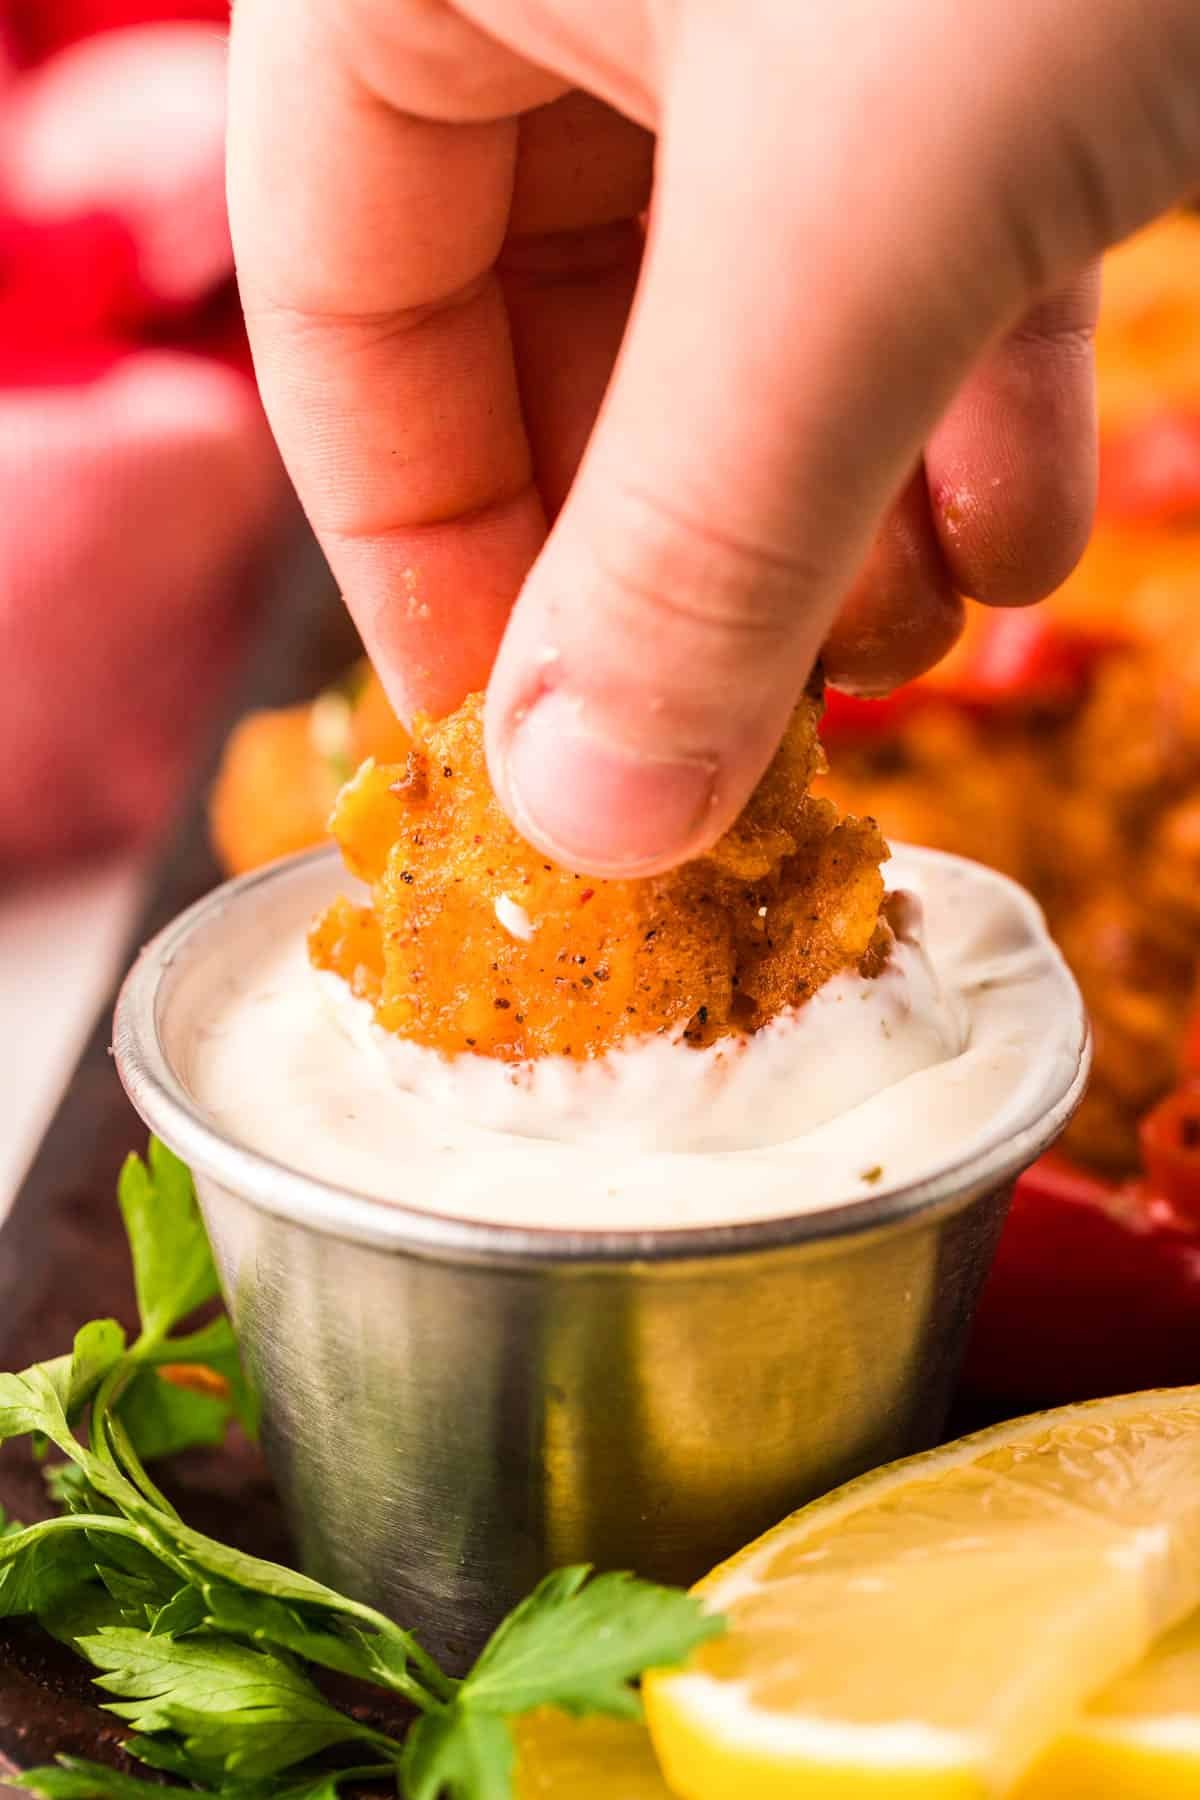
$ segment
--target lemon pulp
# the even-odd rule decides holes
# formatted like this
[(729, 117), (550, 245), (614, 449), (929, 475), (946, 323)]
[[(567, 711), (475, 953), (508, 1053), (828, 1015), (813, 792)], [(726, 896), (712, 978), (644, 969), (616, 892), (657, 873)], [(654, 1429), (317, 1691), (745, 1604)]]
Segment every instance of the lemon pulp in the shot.
[(685, 1800), (870, 1800), (975, 1800), (1009, 1791), (1093, 1696), (1137, 1664), (1157, 1638), (1200, 1604), (1200, 1389), (1189, 1389), (1093, 1403), (1004, 1426), (867, 1476), (796, 1515), (714, 1572), (698, 1590), (730, 1623), (729, 1635), (704, 1648), (684, 1671), (652, 1675), (645, 1683), (649, 1724), (668, 1785)]

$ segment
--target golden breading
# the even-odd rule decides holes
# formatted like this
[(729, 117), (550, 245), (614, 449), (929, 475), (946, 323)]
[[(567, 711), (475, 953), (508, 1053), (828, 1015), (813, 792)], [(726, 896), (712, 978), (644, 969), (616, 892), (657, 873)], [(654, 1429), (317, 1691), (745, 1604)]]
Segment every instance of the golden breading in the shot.
[(385, 975), (381, 932), (372, 908), (356, 905), (346, 897), (339, 897), (314, 923), (309, 936), (310, 957), (318, 966), (337, 970), (356, 996), (378, 1004)]
[(882, 916), (884, 843), (873, 822), (839, 818), (831, 802), (810, 798), (807, 787), (823, 762), (816, 735), (820, 704), (815, 692), (801, 702), (775, 759), (734, 827), (708, 854), (662, 877), (620, 882), (577, 876), (547, 861), (519, 837), (494, 798), (483, 751), (483, 696), (473, 696), (449, 719), (419, 727), (415, 747), (403, 764), (366, 763), (340, 795), (331, 824), (349, 868), (372, 887), (375, 939), (362, 911), (342, 901), (314, 927), (309, 946), (316, 965), (334, 970), (376, 1001), (376, 1017), (386, 1028), (450, 1055), (470, 1050), (511, 1061), (553, 1054), (593, 1057), (630, 1036), (681, 1029), (692, 1044), (759, 1027), (783, 1008), (800, 1003), (836, 972), (857, 966), (873, 973), (887, 952), (891, 936)]

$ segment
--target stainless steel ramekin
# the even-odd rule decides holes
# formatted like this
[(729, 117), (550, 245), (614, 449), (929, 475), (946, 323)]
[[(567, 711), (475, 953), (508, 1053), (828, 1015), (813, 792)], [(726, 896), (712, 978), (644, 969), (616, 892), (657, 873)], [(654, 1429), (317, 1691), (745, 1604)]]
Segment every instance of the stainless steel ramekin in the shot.
[(451, 1666), (466, 1661), (501, 1616), (549, 1567), (580, 1559), (684, 1583), (802, 1502), (879, 1462), (929, 1446), (941, 1431), (969, 1325), (1017, 1174), (1057, 1137), (1080, 1098), (1090, 1060), (1083, 1025), (1078, 1068), (1058, 1083), (1033, 1129), (933, 1179), (827, 1211), (733, 1227), (613, 1235), (476, 1224), (366, 1199), (276, 1163), (221, 1134), (185, 1088), (163, 1044), (174, 989), (192, 950), (220, 933), (230, 909), (258, 904), (269, 886), (312, 869), (306, 856), (227, 885), (185, 913), (143, 951), (119, 998), (114, 1046), (121, 1079), (144, 1122), (191, 1165), (246, 1361), (264, 1399), (264, 1443), (307, 1569), (411, 1625)]

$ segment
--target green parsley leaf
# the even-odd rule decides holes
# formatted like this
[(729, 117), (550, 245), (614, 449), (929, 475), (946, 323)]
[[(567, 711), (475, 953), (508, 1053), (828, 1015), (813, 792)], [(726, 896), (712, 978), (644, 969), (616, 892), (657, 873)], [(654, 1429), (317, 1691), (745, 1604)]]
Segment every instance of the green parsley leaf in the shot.
[[(291, 1569), (240, 1552), (197, 1533), (179, 1521), (172, 1521), (170, 1534), (173, 1551), (195, 1578), (214, 1577), (225, 1586), (340, 1618), (366, 1627), (369, 1634), (363, 1641), (376, 1654), (379, 1673), (366, 1677), (402, 1693), (419, 1705), (450, 1699), (459, 1685), (445, 1676), (412, 1633), (405, 1631), (380, 1614)], [(269, 1639), (274, 1617), (268, 1609), (263, 1615), (265, 1634)], [(417, 1681), (404, 1681), (401, 1670), (410, 1662)], [(152, 1530), (160, 1529), (150, 1514), (146, 1516)]]
[[(346, 1782), (388, 1778), (395, 1779), (395, 1765), (377, 1765), (358, 1769), (325, 1771), (280, 1790), (273, 1790), (271, 1800), (337, 1800), (341, 1786)], [(238, 1800), (257, 1800), (257, 1796), (245, 1795)]]
[(49, 1439), (71, 1456), (75, 1442), (69, 1429), (65, 1409), (70, 1394), (72, 1358), (68, 1356), (34, 1366), (18, 1374), (0, 1374), (0, 1444), (16, 1437), (39, 1434)]
[(210, 1626), (223, 1633), (287, 1651), (321, 1667), (390, 1689), (420, 1703), (426, 1698), (410, 1673), (407, 1634), (369, 1633), (329, 1615), (311, 1621), (286, 1603), (219, 1583), (205, 1583), (204, 1604)]
[(87, 1324), (76, 1334), (64, 1404), (68, 1417), (74, 1417), (92, 1397), (102, 1381), (120, 1360), (126, 1348), (126, 1333), (114, 1319), (103, 1319)]
[[(274, 1713), (264, 1707), (243, 1716), (227, 1713), (217, 1719), (203, 1712), (172, 1703), (169, 1711), (172, 1727), (181, 1735), (186, 1755), (199, 1760), (201, 1768), (221, 1757), (228, 1775), (247, 1782), (268, 1780), (329, 1748), (357, 1743), (380, 1745), (383, 1737), (356, 1723), (350, 1716), (326, 1706), (320, 1719), (310, 1715), (293, 1701), (282, 1703)], [(401, 1753), (400, 1743), (390, 1745), (397, 1761)]]
[(221, 1786), (228, 1793), (229, 1785), (225, 1779), (222, 1765), (201, 1769), (195, 1758), (190, 1757), (178, 1739), (169, 1735), (156, 1735), (152, 1737), (134, 1736), (126, 1740), (123, 1747), (127, 1754), (142, 1762), (145, 1766), (178, 1776), (182, 1780)]
[[(212, 1800), (337, 1800), (339, 1785), (355, 1777), (405, 1777), (408, 1800), (511, 1800), (515, 1756), (509, 1720), (538, 1706), (636, 1716), (636, 1681), (645, 1668), (674, 1665), (722, 1627), (686, 1595), (618, 1574), (590, 1580), (586, 1566), (552, 1575), (497, 1631), (466, 1682), (450, 1681), (416, 1639), (379, 1613), (299, 1573), (222, 1545), (189, 1527), (146, 1472), (145, 1461), (197, 1444), (218, 1444), (234, 1409), (251, 1429), (257, 1418), (227, 1317), (183, 1336), (169, 1335), (185, 1317), (217, 1294), (216, 1279), (187, 1170), (152, 1139), (148, 1164), (133, 1157), (123, 1172), (121, 1198), (134, 1256), (142, 1334), (130, 1349), (114, 1320), (96, 1321), (79, 1331), (72, 1353), (0, 1379), (0, 1440), (23, 1435), (55, 1444), (70, 1461), (46, 1472), (47, 1488), (66, 1510), (59, 1518), (23, 1529), (0, 1515), (0, 1614), (31, 1614), (97, 1669), (109, 1711), (134, 1729), (128, 1752)], [(421, 1713), (404, 1746), (327, 1702), (306, 1671), (327, 1668), (410, 1700)], [(163, 1790), (96, 1765), (65, 1761), (28, 1779), (49, 1800), (158, 1800)], [(167, 1381), (160, 1371), (169, 1364), (198, 1365), (220, 1374), (229, 1392)], [(377, 1760), (357, 1771), (313, 1761), (352, 1745), (366, 1745)], [(90, 1406), (87, 1443), (71, 1424)]]
[(151, 1622), (150, 1635), (154, 1637), (165, 1636), (176, 1640), (200, 1629), (206, 1622), (208, 1610), (202, 1593), (196, 1587), (186, 1586), (179, 1589), (172, 1599), (155, 1614)]
[(503, 1717), (456, 1702), (419, 1720), (409, 1734), (402, 1767), (406, 1800), (439, 1800), (439, 1796), (450, 1795), (452, 1800), (511, 1800), (515, 1750), (508, 1725)]
[(120, 1625), (125, 1622), (121, 1608), (104, 1587), (97, 1582), (74, 1590), (55, 1606), (38, 1614), (39, 1623), (53, 1637), (79, 1655), (78, 1641), (110, 1626)]
[[(0, 1374), (0, 1445), (14, 1437), (27, 1436), (50, 1441), (75, 1463), (91, 1488), (119, 1510), (140, 1499), (137, 1491), (109, 1458), (93, 1453), (78, 1440), (69, 1424), (65, 1409), (70, 1397), (74, 1358), (69, 1356), (33, 1366), (19, 1374)], [(107, 1386), (119, 1366), (115, 1364), (104, 1381)]]
[(207, 1537), (175, 1519), (166, 1519), (139, 1498), (133, 1505), (134, 1516), (144, 1521), (149, 1529), (171, 1547), (199, 1579), (205, 1575), (214, 1576), (231, 1585), (296, 1604), (330, 1611), (353, 1613), (365, 1610), (313, 1579), (287, 1567), (254, 1556)]
[(628, 1574), (604, 1574), (588, 1582), (589, 1568), (583, 1565), (551, 1574), (497, 1630), (462, 1687), (461, 1702), (477, 1709), (513, 1716), (546, 1705), (574, 1714), (602, 1713), (620, 1717), (640, 1717), (640, 1703), (632, 1685), (644, 1669), (677, 1666), (699, 1645), (724, 1630), (723, 1621), (704, 1612), (699, 1602), (684, 1592), (641, 1581)]
[(340, 1788), (345, 1782), (387, 1779), (395, 1780), (397, 1766), (391, 1763), (346, 1769), (322, 1770), (313, 1775), (303, 1777), (282, 1787), (273, 1784), (270, 1789), (245, 1787), (235, 1790), (225, 1789), (226, 1800), (337, 1800)]
[[(59, 1756), (57, 1764), (21, 1773), (21, 1787), (48, 1800), (167, 1800), (173, 1791), (156, 1781), (129, 1775), (104, 1765), (69, 1756)], [(193, 1786), (192, 1793), (218, 1800), (336, 1800), (341, 1786), (348, 1782), (384, 1777), (394, 1773), (390, 1765), (371, 1765), (366, 1767), (326, 1770), (281, 1784), (225, 1784), (219, 1789)], [(181, 1765), (171, 1770), (188, 1777), (193, 1773), (181, 1757)]]
[(142, 1543), (109, 1536), (96, 1541), (97, 1573), (106, 1590), (122, 1610), (122, 1622), (140, 1629), (150, 1625), (175, 1598), (179, 1585), (179, 1576)]
[(160, 1343), (181, 1320), (218, 1295), (219, 1283), (189, 1170), (162, 1142), (152, 1137), (149, 1144), (148, 1164), (131, 1152), (120, 1174), (118, 1196), (133, 1259), (136, 1294), (141, 1321), (143, 1346)]
[(169, 1382), (150, 1368), (138, 1374), (121, 1396), (118, 1405), (120, 1420), (128, 1432), (139, 1458), (147, 1462), (162, 1459), (192, 1448), (217, 1447), (223, 1443), (233, 1411), (232, 1399)]
[(257, 1438), (262, 1404), (259, 1397), (245, 1376), (229, 1316), (222, 1314), (200, 1329), (184, 1337), (170, 1338), (153, 1353), (152, 1360), (160, 1364), (197, 1364), (222, 1377), (228, 1386), (234, 1414), (251, 1439)]
[(109, 1629), (79, 1642), (82, 1653), (104, 1672), (97, 1685), (119, 1698), (105, 1708), (140, 1732), (174, 1731), (183, 1739), (186, 1752), (245, 1780), (271, 1776), (333, 1746), (359, 1741), (392, 1747), (391, 1741), (330, 1706), (294, 1663), (205, 1632), (179, 1641), (125, 1628)]
[[(337, 1800), (339, 1787), (348, 1782), (396, 1778), (396, 1762), (319, 1769), (311, 1774), (298, 1770), (284, 1780), (276, 1779), (260, 1782), (231, 1782), (216, 1775), (212, 1779), (220, 1784), (221, 1800)], [(152, 1768), (176, 1775), (185, 1780), (196, 1780), (197, 1767), (176, 1740), (135, 1738), (125, 1742), (125, 1750)], [(158, 1788), (159, 1800), (164, 1800), (164, 1789)]]
[(75, 1593), (84, 1584), (95, 1578), (95, 1557), (84, 1531), (72, 1521), (52, 1520), (32, 1527), (7, 1530), (0, 1538), (0, 1615), (2, 1619), (40, 1615), (53, 1609), (67, 1596)]
[(171, 1792), (160, 1783), (132, 1776), (108, 1767), (81, 1759), (62, 1756), (56, 1765), (37, 1768), (21, 1773), (21, 1787), (47, 1800), (162, 1800)]
[(110, 1504), (92, 1489), (82, 1468), (73, 1462), (50, 1465), (42, 1471), (48, 1498), (65, 1512), (99, 1513), (108, 1511)]

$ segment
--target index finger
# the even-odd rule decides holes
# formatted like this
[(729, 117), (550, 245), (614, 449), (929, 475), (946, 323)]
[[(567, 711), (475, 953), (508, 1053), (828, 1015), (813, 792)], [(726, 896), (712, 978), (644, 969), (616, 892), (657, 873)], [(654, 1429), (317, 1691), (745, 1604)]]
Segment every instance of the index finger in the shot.
[(512, 119), (450, 124), (415, 118), (396, 108), (353, 68), (337, 6), (295, 4), (282, 31), (277, 7), (244, 0), (236, 10), (231, 49), (229, 152), (230, 209), (242, 294), (263, 398), (287, 467), (371, 654), (399, 710), (444, 712), (486, 680), (511, 604), (545, 537), (545, 521), (524, 428), (505, 308), (493, 269), (508, 219), (518, 132)]

